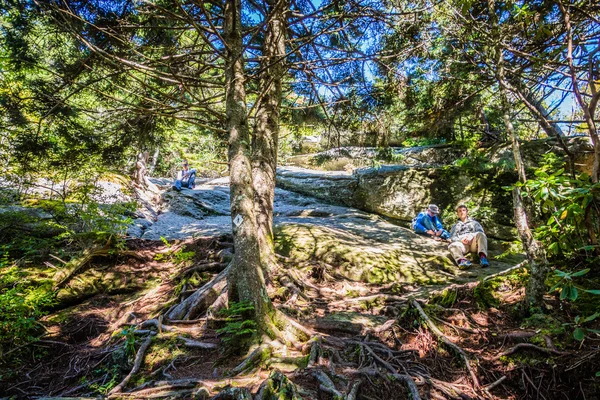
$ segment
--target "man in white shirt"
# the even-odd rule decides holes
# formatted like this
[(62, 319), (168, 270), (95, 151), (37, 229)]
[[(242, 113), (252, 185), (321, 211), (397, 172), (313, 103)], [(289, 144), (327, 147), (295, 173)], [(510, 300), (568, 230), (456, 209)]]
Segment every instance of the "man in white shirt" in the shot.
[(182, 170), (177, 171), (177, 177), (175, 181), (174, 188), (179, 192), (183, 187), (185, 188), (194, 189), (195, 183), (196, 169), (188, 169), (188, 162), (184, 161), (182, 165)]
[(468, 216), (468, 209), (464, 204), (460, 204), (456, 209), (459, 220), (452, 228), (450, 234), (450, 241), (449, 250), (460, 268), (466, 268), (470, 266), (471, 262), (465, 258), (465, 254), (472, 252), (479, 254), (481, 268), (489, 266), (487, 258), (487, 238), (480, 223)]

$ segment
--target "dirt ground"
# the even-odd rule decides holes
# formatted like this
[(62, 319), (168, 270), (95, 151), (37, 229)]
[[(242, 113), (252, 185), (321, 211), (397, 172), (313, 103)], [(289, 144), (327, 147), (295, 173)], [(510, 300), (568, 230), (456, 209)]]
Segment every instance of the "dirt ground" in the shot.
[[(520, 308), (528, 273), (521, 268), (485, 281), (452, 286), (423, 300), (402, 295), (409, 291), (398, 284), (375, 285), (349, 280), (336, 273), (336, 266), (316, 261), (297, 262), (282, 256), (281, 267), (269, 284), (269, 293), (276, 307), (315, 333), (311, 341), (290, 346), (274, 346), (271, 354), (237, 375), (231, 372), (248, 357), (225, 346), (217, 331), (231, 321), (217, 312), (189, 321), (167, 321), (159, 317), (223, 270), (231, 253), (231, 238), (220, 236), (166, 244), (160, 241), (129, 240), (126, 251), (117, 256), (99, 257), (64, 289), (68, 305), (54, 311), (42, 321), (46, 334), (22, 350), (19, 365), (1, 365), (0, 398), (77, 397), (107, 396), (130, 372), (145, 341), (149, 341), (140, 367), (115, 398), (209, 398), (228, 388), (246, 388), (255, 396), (275, 370), (280, 371), (296, 386), (280, 398), (329, 399), (409, 399), (411, 387), (405, 379), (409, 379), (421, 398), (444, 399), (600, 399), (600, 337), (590, 332), (582, 342), (573, 339), (575, 310), (552, 294), (546, 297), (548, 311), (544, 314), (526, 314)], [(599, 328), (595, 320), (585, 328)]]

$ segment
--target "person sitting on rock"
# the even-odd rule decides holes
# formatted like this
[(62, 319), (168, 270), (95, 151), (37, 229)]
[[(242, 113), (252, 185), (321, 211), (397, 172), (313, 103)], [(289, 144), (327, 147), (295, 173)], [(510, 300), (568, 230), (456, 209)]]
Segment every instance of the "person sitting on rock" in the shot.
[(468, 216), (468, 209), (464, 204), (460, 204), (456, 209), (459, 220), (452, 228), (450, 234), (450, 239), (449, 250), (459, 267), (464, 268), (471, 266), (471, 262), (464, 256), (469, 252), (478, 253), (481, 267), (486, 267), (490, 265), (487, 259), (487, 238), (480, 223)]
[(191, 189), (194, 189), (195, 183), (196, 169), (188, 169), (188, 162), (184, 161), (182, 165), (182, 170), (177, 171), (177, 177), (175, 181), (174, 188), (179, 192), (183, 187)]
[(437, 205), (431, 204), (426, 210), (420, 213), (413, 219), (412, 226), (413, 230), (418, 234), (428, 235), (437, 240), (447, 240), (450, 236), (448, 232), (444, 229), (441, 221), (438, 216), (439, 212), (439, 209)]

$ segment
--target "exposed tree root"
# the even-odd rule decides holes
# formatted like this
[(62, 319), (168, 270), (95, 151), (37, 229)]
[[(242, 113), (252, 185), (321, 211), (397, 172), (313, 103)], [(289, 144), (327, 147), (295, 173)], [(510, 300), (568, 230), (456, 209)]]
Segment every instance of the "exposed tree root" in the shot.
[(63, 287), (66, 284), (83, 268), (96, 256), (107, 255), (111, 244), (110, 239), (105, 245), (91, 248), (85, 250), (83, 255), (67, 263), (63, 267), (54, 279), (55, 283), (53, 290), (56, 291)]
[[(410, 397), (414, 400), (420, 399), (419, 391), (412, 377), (406, 374), (399, 374), (396, 368), (386, 361), (379, 357), (373, 349), (366, 342), (352, 341), (348, 342), (353, 343), (358, 345), (365, 349), (375, 361), (386, 369), (391, 373), (389, 374), (385, 374), (385, 376), (394, 378), (405, 383), (412, 397)], [(391, 351), (391, 349), (384, 348), (384, 351)]]
[(156, 386), (149, 388), (123, 393), (110, 394), (109, 399), (125, 398), (130, 397), (135, 399), (164, 398), (174, 399), (179, 398), (183, 399), (196, 398), (202, 398), (200, 395), (203, 391), (205, 394), (204, 398), (208, 398), (209, 392), (205, 387), (198, 388), (197, 386), (202, 384), (202, 381), (192, 380), (180, 380), (182, 381), (162, 382), (157, 382)]
[(334, 399), (343, 399), (344, 397), (341, 392), (336, 389), (335, 385), (328, 375), (321, 370), (317, 369), (313, 371), (313, 376), (318, 380), (320, 384), (319, 388), (323, 391), (330, 394), (334, 396)]
[(123, 381), (113, 388), (108, 394), (111, 395), (121, 392), (128, 383), (134, 374), (138, 372), (142, 364), (143, 359), (147, 350), (152, 342), (152, 336), (148, 336), (139, 349), (136, 355), (133, 367), (127, 376), (123, 380)]
[(180, 336), (177, 338), (183, 341), (185, 346), (191, 348), (212, 349), (217, 349), (218, 345), (214, 343), (209, 343), (201, 342), (190, 339)]
[(331, 306), (338, 306), (346, 304), (349, 302), (371, 302), (379, 300), (382, 300), (387, 303), (404, 303), (408, 300), (401, 296), (385, 294), (377, 294), (375, 295), (367, 296), (351, 298), (341, 300), (330, 303)]
[(301, 398), (298, 392), (297, 386), (278, 370), (273, 370), (270, 375), (260, 386), (256, 396), (255, 396), (254, 400), (267, 400), (283, 398), (287, 400), (300, 400)]
[(229, 266), (222, 271), (212, 280), (196, 291), (190, 296), (183, 301), (171, 308), (165, 315), (168, 320), (183, 320), (196, 318), (212, 304), (213, 304), (225, 289), (227, 284), (227, 275), (230, 267)]
[(229, 371), (228, 375), (233, 377), (238, 375), (244, 372), (250, 371), (256, 368), (262, 364), (271, 357), (273, 350), (270, 344), (262, 344), (253, 350), (248, 357), (245, 358), (244, 361), (230, 371)]
[(571, 353), (567, 352), (562, 352), (555, 349), (548, 348), (544, 348), (530, 343), (519, 343), (513, 347), (499, 354), (492, 359), (497, 360), (502, 357), (510, 355), (518, 351), (523, 350), (533, 350), (544, 353), (548, 354), (561, 355), (567, 355)]
[(248, 389), (244, 388), (234, 388), (230, 387), (218, 393), (218, 394), (211, 398), (211, 400), (252, 400), (252, 395)]
[(179, 274), (183, 276), (191, 274), (195, 272), (204, 272), (208, 271), (213, 272), (221, 272), (227, 267), (227, 263), (221, 262), (207, 262), (209, 263), (204, 263), (188, 268)]
[(411, 302), (413, 306), (419, 313), (429, 328), (438, 338), (440, 340), (449, 347), (456, 351), (456, 353), (460, 355), (471, 378), (476, 389), (480, 389), (480, 384), (478, 379), (470, 364), (470, 362), (466, 354), (463, 349), (448, 339), (437, 327), (424, 311), (420, 305), (414, 298)]

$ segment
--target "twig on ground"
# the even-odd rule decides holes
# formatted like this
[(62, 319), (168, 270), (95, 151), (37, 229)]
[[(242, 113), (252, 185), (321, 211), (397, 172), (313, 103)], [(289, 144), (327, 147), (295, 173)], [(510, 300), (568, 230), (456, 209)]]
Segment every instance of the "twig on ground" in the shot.
[(507, 269), (491, 275), (486, 276), (483, 280), (484, 282), (492, 279), (496, 277), (504, 275), (516, 270), (527, 267), (528, 261), (524, 261), (514, 266)]

